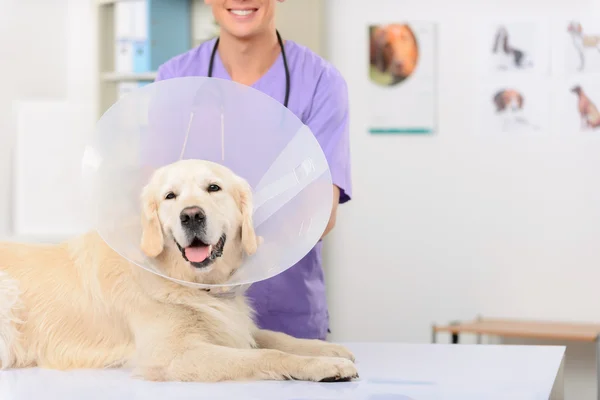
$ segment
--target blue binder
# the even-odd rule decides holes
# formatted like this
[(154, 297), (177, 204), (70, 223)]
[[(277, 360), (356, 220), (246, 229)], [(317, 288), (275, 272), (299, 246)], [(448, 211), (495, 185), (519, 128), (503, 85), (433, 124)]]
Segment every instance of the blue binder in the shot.
[(134, 39), (133, 44), (133, 73), (144, 73), (156, 71), (160, 65), (176, 55), (186, 52), (191, 48), (191, 0), (146, 0), (146, 5), (145, 9), (146, 15), (141, 17), (145, 19), (145, 27), (146, 31), (143, 39)]

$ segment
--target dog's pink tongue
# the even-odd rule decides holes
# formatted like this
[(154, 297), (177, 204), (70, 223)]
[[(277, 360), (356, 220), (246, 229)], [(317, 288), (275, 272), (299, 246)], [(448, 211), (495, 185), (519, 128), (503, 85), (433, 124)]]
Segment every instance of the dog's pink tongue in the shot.
[(209, 246), (196, 246), (190, 247), (185, 248), (185, 254), (187, 259), (191, 262), (199, 262), (197, 263), (204, 261), (208, 257), (209, 253)]

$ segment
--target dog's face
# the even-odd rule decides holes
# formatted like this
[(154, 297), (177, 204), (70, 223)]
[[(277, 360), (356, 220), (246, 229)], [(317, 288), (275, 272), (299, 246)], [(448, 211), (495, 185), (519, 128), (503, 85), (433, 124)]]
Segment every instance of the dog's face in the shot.
[(497, 112), (503, 111), (507, 109), (514, 111), (522, 109), (524, 100), (522, 94), (515, 90), (511, 89), (506, 89), (500, 91), (496, 93), (493, 99)]
[(400, 24), (394, 24), (378, 28), (373, 32), (372, 42), (373, 54), (373, 62), (381, 72), (388, 72), (397, 80), (405, 79), (413, 73), (417, 65), (419, 52), (415, 35), (408, 25)]
[(174, 278), (203, 283), (223, 283), (239, 267), (245, 254), (250, 255), (256, 251), (257, 241), (252, 223), (252, 207), (251, 190), (247, 182), (223, 166), (210, 162), (198, 160), (183, 160), (161, 168), (154, 173), (142, 194), (142, 232), (141, 249), (147, 256), (158, 259), (160, 265), (168, 275)]

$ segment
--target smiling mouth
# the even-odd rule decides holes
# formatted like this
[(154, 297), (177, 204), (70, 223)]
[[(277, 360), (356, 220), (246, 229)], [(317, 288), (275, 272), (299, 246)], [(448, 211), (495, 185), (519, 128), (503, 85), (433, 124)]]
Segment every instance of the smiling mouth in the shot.
[(182, 257), (192, 265), (197, 268), (203, 268), (210, 265), (218, 258), (222, 256), (224, 245), (226, 240), (226, 236), (224, 233), (215, 245), (210, 245), (205, 243), (197, 237), (186, 247), (182, 247), (176, 240), (175, 242), (182, 254)]
[(236, 16), (241, 17), (246, 17), (251, 15), (259, 9), (228, 9), (228, 11)]

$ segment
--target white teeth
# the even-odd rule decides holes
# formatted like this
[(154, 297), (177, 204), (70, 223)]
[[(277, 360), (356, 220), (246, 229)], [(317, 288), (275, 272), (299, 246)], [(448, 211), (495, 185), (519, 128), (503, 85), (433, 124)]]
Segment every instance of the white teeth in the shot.
[(231, 10), (231, 14), (232, 13), (235, 15), (241, 16), (245, 16), (249, 15), (255, 11), (253, 10)]
[(208, 251), (209, 256), (212, 252), (213, 246), (211, 245), (209, 245), (208, 250)]

